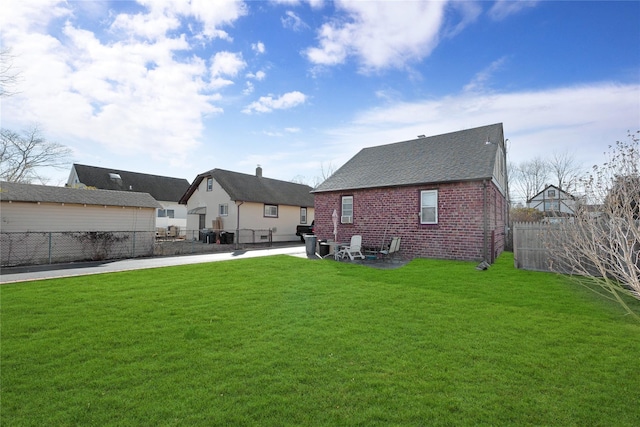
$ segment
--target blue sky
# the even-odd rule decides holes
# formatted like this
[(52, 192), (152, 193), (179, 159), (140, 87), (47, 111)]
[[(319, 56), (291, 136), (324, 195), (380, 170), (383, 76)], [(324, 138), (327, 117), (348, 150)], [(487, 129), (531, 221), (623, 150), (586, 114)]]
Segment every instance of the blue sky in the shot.
[[(501, 122), (509, 142), (509, 159), (515, 163), (566, 151), (586, 167), (602, 162), (609, 144), (626, 138), (627, 130), (640, 130), (640, 1), (297, 1), (293, 0), (232, 2), (196, 0), (95, 1), (11, 0), (3, 4), (1, 39), (3, 48), (10, 48), (20, 75), (16, 95), (2, 99), (2, 126), (16, 131), (39, 123), (46, 137), (72, 148), (75, 163), (192, 179), (199, 173), (216, 167), (251, 174), (260, 163), (265, 177), (302, 180), (312, 185), (327, 171), (339, 167), (362, 148)], [(58, 185), (66, 180), (69, 171), (51, 172), (49, 184)]]

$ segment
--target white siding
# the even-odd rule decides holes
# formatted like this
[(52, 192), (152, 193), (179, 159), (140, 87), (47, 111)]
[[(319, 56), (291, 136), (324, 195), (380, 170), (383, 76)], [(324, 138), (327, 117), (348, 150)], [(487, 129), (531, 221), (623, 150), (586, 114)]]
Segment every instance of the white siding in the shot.
[[(197, 189), (193, 193), (187, 202), (187, 211), (200, 207), (206, 207), (205, 228), (213, 228), (213, 223), (218, 215), (218, 205), (224, 203), (228, 204), (228, 216), (222, 217), (223, 225), (223, 229), (231, 231), (236, 229), (236, 216), (237, 210), (234, 202), (218, 183), (214, 179), (212, 191), (207, 191), (207, 178), (204, 178)], [(187, 230), (198, 230), (199, 226), (199, 215), (195, 214), (187, 214)]]
[[(272, 234), (273, 241), (292, 241), (300, 239), (295, 235), (296, 227), (300, 222), (300, 206), (278, 205), (278, 218), (264, 217), (264, 203), (245, 202), (238, 206), (214, 179), (212, 191), (207, 191), (207, 179), (205, 178), (187, 201), (187, 211), (200, 207), (206, 207), (206, 228), (212, 228), (215, 220), (218, 215), (218, 206), (225, 203), (228, 205), (228, 216), (222, 216), (223, 230), (235, 233), (237, 229), (246, 230), (275, 230)], [(187, 231), (198, 230), (199, 214), (187, 215)], [(311, 224), (314, 218), (314, 207), (307, 207), (307, 224)], [(244, 240), (249, 239), (249, 232), (240, 232)], [(254, 239), (259, 242), (265, 233), (258, 233)], [(240, 211), (240, 223), (238, 228), (238, 207)]]
[(159, 201), (165, 210), (174, 210), (174, 218), (164, 217), (157, 217), (157, 210), (156, 213), (156, 227), (161, 227), (166, 228), (170, 226), (177, 226), (184, 232), (187, 226), (187, 208), (185, 205), (181, 205), (176, 202), (164, 201)]
[(1, 227), (3, 232), (38, 231), (54, 232), (59, 231), (155, 231), (155, 220), (156, 210), (152, 208), (141, 208), (129, 207), (80, 205), (74, 204), (9, 202), (3, 201), (1, 212)]

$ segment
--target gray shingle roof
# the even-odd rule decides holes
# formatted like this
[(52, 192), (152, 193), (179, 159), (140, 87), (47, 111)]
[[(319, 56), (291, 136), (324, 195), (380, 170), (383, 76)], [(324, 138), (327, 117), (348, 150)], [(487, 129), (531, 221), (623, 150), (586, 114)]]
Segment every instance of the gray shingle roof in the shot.
[(502, 123), (434, 136), (379, 146), (364, 148), (313, 191), (323, 192), (367, 188), (478, 180), (492, 177), (498, 146), (503, 144), (504, 140)]
[[(189, 182), (185, 179), (139, 173), (77, 164), (73, 165), (78, 176), (79, 181), (83, 184), (100, 189), (107, 190), (114, 190), (143, 192), (151, 194), (156, 200), (163, 201), (171, 201), (178, 202), (189, 186)], [(121, 179), (112, 179), (109, 174), (118, 174)]]
[(160, 208), (162, 207), (150, 194), (130, 191), (115, 191), (82, 189), (66, 187), (61, 187), (5, 182), (0, 182), (0, 200), (4, 201), (27, 202), (40, 202), (78, 204), (96, 205), (103, 206), (116, 206), (150, 208)]
[(219, 169), (214, 169), (198, 175), (180, 201), (184, 205), (204, 178), (213, 177), (229, 195), (231, 200), (240, 201), (306, 207), (314, 207), (314, 197), (311, 193), (312, 188), (306, 185), (262, 177)]

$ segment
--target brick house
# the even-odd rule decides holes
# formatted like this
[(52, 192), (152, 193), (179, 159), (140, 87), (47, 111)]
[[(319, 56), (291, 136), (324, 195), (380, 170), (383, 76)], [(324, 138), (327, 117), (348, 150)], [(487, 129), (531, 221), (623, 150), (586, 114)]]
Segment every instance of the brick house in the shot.
[(407, 259), (419, 257), (492, 262), (504, 250), (506, 226), (508, 222), (506, 155), (503, 127), (501, 123), (471, 129), (363, 149), (314, 190), (315, 200), (315, 232), (319, 239), (333, 239), (333, 211), (338, 213), (337, 238), (338, 242), (348, 242), (352, 235), (363, 235), (363, 245), (376, 249), (388, 244), (392, 237), (401, 237), (400, 254)]

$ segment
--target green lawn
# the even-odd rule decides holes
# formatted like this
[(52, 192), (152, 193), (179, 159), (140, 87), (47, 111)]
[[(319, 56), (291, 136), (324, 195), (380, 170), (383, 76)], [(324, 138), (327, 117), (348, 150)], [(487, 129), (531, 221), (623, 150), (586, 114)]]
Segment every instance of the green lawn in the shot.
[(512, 254), (504, 254), (488, 271), (476, 271), (474, 263), (416, 260), (397, 270), (380, 270), (349, 264), (280, 256), (6, 285), (1, 287), (1, 371), (2, 392), (0, 423), (4, 426), (80, 425), (227, 426), (395, 425), (404, 426), (475, 425), (640, 426), (640, 323), (628, 317), (618, 306), (557, 275), (514, 270)]

